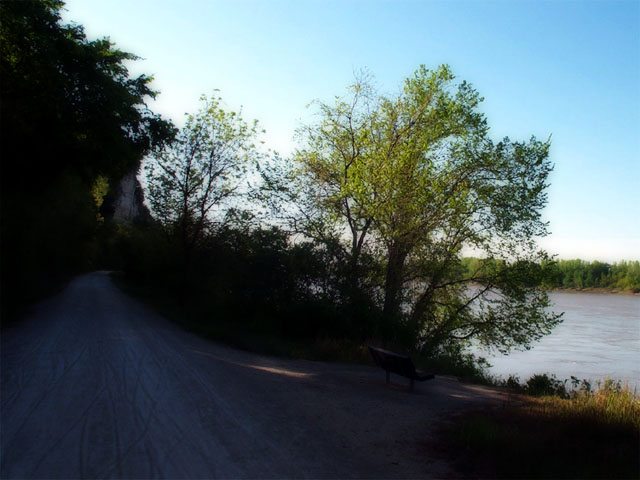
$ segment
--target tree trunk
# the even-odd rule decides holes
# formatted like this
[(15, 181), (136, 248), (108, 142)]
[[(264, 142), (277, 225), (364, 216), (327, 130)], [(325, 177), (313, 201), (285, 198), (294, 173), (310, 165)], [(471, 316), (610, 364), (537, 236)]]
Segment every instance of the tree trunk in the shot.
[(393, 330), (393, 326), (400, 316), (401, 310), (401, 298), (404, 266), (407, 255), (406, 249), (401, 245), (394, 243), (388, 247), (388, 259), (385, 283), (385, 297), (383, 311), (384, 330)]
[[(435, 293), (431, 284), (420, 296), (416, 302), (409, 318), (409, 326), (411, 327), (418, 337), (424, 328), (427, 321), (424, 316), (431, 307), (432, 309)], [(431, 279), (432, 285), (435, 279)], [(431, 321), (431, 314), (429, 317), (429, 321)]]

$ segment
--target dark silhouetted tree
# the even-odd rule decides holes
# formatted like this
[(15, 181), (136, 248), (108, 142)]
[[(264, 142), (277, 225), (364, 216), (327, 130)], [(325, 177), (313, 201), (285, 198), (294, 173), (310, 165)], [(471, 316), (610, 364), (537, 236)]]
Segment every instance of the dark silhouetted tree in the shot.
[(172, 127), (149, 110), (144, 102), (157, 94), (150, 87), (151, 78), (143, 75), (131, 79), (124, 63), (138, 59), (135, 55), (119, 50), (107, 39), (88, 41), (81, 25), (62, 25), (60, 14), (64, 2), (53, 0), (0, 2), (0, 84), (1, 160), (0, 175), (3, 303), (16, 297), (46, 276), (87, 266), (90, 255), (88, 245), (96, 229), (97, 207), (92, 194), (96, 183), (114, 185), (123, 174), (137, 168), (142, 157), (151, 147), (172, 136)]

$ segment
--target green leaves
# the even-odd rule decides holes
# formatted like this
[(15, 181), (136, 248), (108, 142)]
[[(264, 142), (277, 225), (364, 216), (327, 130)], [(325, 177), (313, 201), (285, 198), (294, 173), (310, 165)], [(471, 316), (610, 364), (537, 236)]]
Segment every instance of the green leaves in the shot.
[(131, 79), (124, 62), (139, 59), (135, 55), (119, 50), (108, 38), (89, 41), (80, 25), (61, 25), (62, 1), (0, 2), (1, 39), (0, 70), (2, 103), (0, 112), (3, 122), (2, 157), (13, 160), (3, 162), (3, 178), (11, 178), (14, 183), (22, 179), (18, 158), (28, 158), (32, 169), (20, 188), (29, 188), (67, 169), (77, 172), (90, 184), (97, 175), (104, 175), (116, 179), (138, 166), (142, 157), (151, 147), (162, 142), (172, 135), (171, 125), (146, 109), (145, 102), (157, 94), (150, 86), (151, 78), (143, 75)]
[(174, 132), (171, 125), (149, 110), (145, 102), (155, 95), (149, 76), (130, 77), (125, 62), (138, 59), (135, 55), (119, 50), (109, 39), (88, 40), (81, 25), (62, 24), (61, 11), (64, 2), (53, 0), (0, 1), (0, 117), (2, 132), (0, 146), (0, 203), (2, 210), (1, 228), (3, 305), (28, 297), (33, 285), (61, 275), (102, 265), (101, 244), (96, 237), (103, 229), (103, 219), (98, 211), (110, 185), (115, 186), (124, 175), (137, 169), (144, 154), (170, 138)]
[[(535, 237), (546, 235), (546, 224), (540, 220), (540, 211), (546, 203), (546, 182), (552, 167), (548, 160), (549, 142), (541, 142), (532, 137), (529, 142), (512, 142), (507, 138), (496, 144), (489, 138), (487, 121), (478, 108), (483, 99), (468, 82), (457, 83), (450, 68), (444, 65), (432, 71), (421, 65), (395, 97), (377, 95), (366, 78), (358, 78), (347, 98), (337, 98), (333, 104), (317, 103), (320, 120), (298, 131), (303, 144), (296, 157), (309, 192), (314, 192), (307, 204), (316, 205), (312, 215), (299, 219), (301, 224), (330, 226), (344, 241), (357, 283), (363, 286), (364, 273), (357, 263), (364, 253), (373, 256), (382, 267), (385, 276), (371, 291), (383, 292), (378, 303), (387, 322), (404, 324), (414, 329), (413, 336), (425, 345), (451, 341), (467, 342), (474, 337), (504, 349), (533, 342), (557, 323), (557, 316), (545, 313), (545, 293), (528, 290), (528, 271), (521, 260), (545, 256), (535, 248)], [(464, 249), (475, 249), (490, 258), (502, 257), (509, 260), (505, 267), (491, 272), (485, 269), (480, 277), (467, 277), (458, 264)], [(481, 280), (486, 287), (477, 295), (467, 295), (466, 283)]]
[(224, 220), (225, 209), (231, 207), (230, 202), (245, 184), (245, 175), (249, 166), (260, 158), (253, 141), (261, 131), (256, 121), (250, 125), (243, 120), (240, 112), (228, 111), (223, 107), (221, 98), (216, 95), (200, 97), (201, 107), (198, 112), (187, 116), (186, 124), (173, 143), (158, 151), (150, 158), (145, 167), (148, 181), (148, 198), (154, 214), (168, 230), (181, 229), (184, 243), (195, 244), (204, 232)]

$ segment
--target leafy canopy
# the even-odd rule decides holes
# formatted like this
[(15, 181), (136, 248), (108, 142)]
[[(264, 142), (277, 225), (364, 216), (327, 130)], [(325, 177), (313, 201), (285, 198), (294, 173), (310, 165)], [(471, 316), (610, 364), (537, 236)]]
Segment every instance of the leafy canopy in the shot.
[[(468, 82), (457, 83), (448, 65), (432, 71), (422, 66), (404, 82), (404, 89), (396, 96), (377, 95), (366, 75), (356, 80), (346, 98), (338, 98), (331, 104), (318, 102), (318, 120), (299, 130), (300, 147), (289, 166), (263, 170), (269, 192), (290, 202), (279, 210), (295, 230), (335, 253), (341, 262), (348, 264), (345, 295), (353, 299), (354, 291), (363, 292), (377, 304), (382, 318), (377, 335), (391, 340), (403, 338), (426, 346), (461, 345), (473, 339), (504, 350), (517, 346), (526, 346), (551, 330), (560, 317), (547, 312), (548, 301), (545, 293), (530, 287), (534, 261), (546, 258), (546, 254), (536, 248), (535, 238), (548, 233), (539, 213), (546, 202), (546, 180), (552, 167), (548, 159), (549, 142), (541, 142), (532, 137), (528, 142), (513, 142), (507, 138), (497, 143), (490, 138), (486, 119), (478, 108), (482, 99)], [(467, 276), (461, 267), (462, 252), (470, 249), (489, 259), (506, 259)], [(470, 282), (483, 285), (478, 289), (468, 289)]]
[(174, 142), (155, 152), (146, 164), (149, 202), (156, 217), (169, 232), (180, 230), (186, 247), (191, 248), (205, 232), (225, 222), (225, 216), (243, 186), (248, 166), (259, 156), (254, 142), (259, 132), (257, 121), (248, 125), (242, 118), (241, 112), (226, 111), (219, 96), (203, 97), (201, 108), (196, 114), (188, 115), (186, 123)]
[[(88, 41), (81, 25), (63, 25), (59, 14), (64, 2), (53, 0), (0, 2), (0, 83), (2, 130), (2, 167), (3, 187), (10, 188), (18, 181), (21, 188), (39, 186), (64, 169), (81, 174), (89, 182), (99, 175), (118, 178), (138, 165), (142, 156), (153, 145), (171, 136), (172, 126), (146, 108), (146, 98), (155, 98), (156, 92), (149, 87), (153, 77), (142, 75), (131, 79), (125, 62), (139, 59), (136, 55), (118, 50), (108, 38)], [(23, 181), (25, 169), (30, 173)]]

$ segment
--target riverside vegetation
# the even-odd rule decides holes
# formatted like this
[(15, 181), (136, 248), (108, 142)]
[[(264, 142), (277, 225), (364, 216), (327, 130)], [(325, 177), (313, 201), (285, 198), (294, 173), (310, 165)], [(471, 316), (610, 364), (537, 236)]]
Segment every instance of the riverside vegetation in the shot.
[[(598, 261), (589, 262), (578, 259), (573, 260), (567, 260), (545, 261), (536, 266), (540, 271), (538, 279), (540, 287), (551, 289), (599, 289), (613, 291), (620, 291), (636, 293), (640, 292), (640, 261), (623, 261), (611, 264)], [(469, 257), (461, 260), (467, 272), (472, 272), (482, 267), (483, 260), (477, 258)]]
[(640, 478), (640, 399), (636, 392), (610, 379), (595, 386), (572, 377), (573, 389), (568, 390), (565, 383), (547, 375), (536, 375), (523, 385), (513, 378), (507, 382), (515, 392), (515, 399), (501, 409), (475, 412), (458, 417), (453, 423), (442, 428), (442, 438), (447, 440), (444, 450), (448, 456), (456, 459), (456, 464), (464, 474), (479, 478)]
[[(636, 288), (637, 263), (570, 267), (572, 274), (549, 275), (556, 267), (570, 271), (537, 247), (535, 239), (549, 233), (541, 217), (550, 171), (549, 140), (493, 140), (480, 105), (483, 99), (469, 83), (457, 80), (449, 66), (418, 67), (395, 96), (378, 94), (368, 73), (359, 74), (342, 98), (312, 104), (317, 118), (297, 131), (299, 149), (288, 159), (261, 148), (261, 126), (226, 107), (218, 94), (202, 97), (201, 108), (190, 116), (181, 130), (148, 109), (147, 102), (156, 95), (149, 76), (130, 77), (126, 65), (138, 57), (120, 50), (107, 39), (88, 41), (81, 25), (63, 25), (59, 14), (64, 4), (57, 0), (0, 3), (1, 185), (2, 322), (19, 317), (20, 310), (77, 272), (100, 268), (122, 271), (121, 282), (161, 307), (174, 320), (201, 333), (246, 348), (314, 358), (363, 359), (367, 341), (406, 351), (441, 370), (480, 376), (483, 364), (465, 351), (472, 342), (505, 351), (529, 347), (561, 322), (561, 314), (550, 311), (545, 281), (585, 285), (610, 282), (617, 288)], [(131, 170), (144, 175), (150, 214), (128, 225), (112, 221), (114, 185)], [(466, 261), (461, 254), (468, 247), (483, 257)]]
[(546, 271), (545, 280), (542, 285), (549, 288), (562, 288), (585, 289), (597, 288), (602, 289), (628, 291), (636, 293), (640, 292), (640, 261), (626, 261), (610, 264), (598, 261), (588, 262), (578, 260), (561, 260), (541, 266)]

